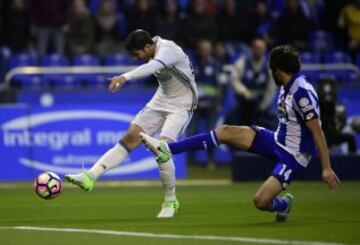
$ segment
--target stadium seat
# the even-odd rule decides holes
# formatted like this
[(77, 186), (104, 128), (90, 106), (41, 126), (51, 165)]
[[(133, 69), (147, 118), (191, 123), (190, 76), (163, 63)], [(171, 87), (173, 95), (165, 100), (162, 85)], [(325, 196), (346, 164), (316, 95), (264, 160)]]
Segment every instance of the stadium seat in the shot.
[[(35, 54), (25, 53), (21, 53), (19, 54), (15, 54), (10, 57), (8, 65), (8, 70), (10, 70), (19, 67), (32, 66), (36, 66), (37, 64), (37, 58)], [(16, 75), (13, 79), (13, 83), (19, 85), (26, 87), (31, 86), (43, 86), (42, 80), (42, 76), (38, 75)]]
[(68, 66), (69, 64), (68, 58), (64, 55), (56, 54), (49, 54), (51, 55), (46, 55), (42, 60), (42, 65), (45, 66), (53, 66), (51, 67), (58, 66)]
[(18, 54), (15, 54), (10, 57), (9, 64), (9, 69), (26, 66), (34, 66), (38, 63), (36, 61), (36, 56), (32, 54), (22, 53)]
[[(69, 62), (68, 58), (64, 55), (56, 54), (49, 54), (51, 55), (46, 55), (42, 60), (42, 66), (47, 67), (60, 67), (69, 66)], [(68, 77), (71, 75), (61, 74), (45, 74), (43, 77), (45, 83), (53, 84), (55, 85), (62, 86), (68, 84), (71, 80), (72, 79)]]
[[(339, 51), (335, 51), (337, 52), (328, 52), (325, 56), (325, 63), (332, 64), (338, 63), (347, 64), (351, 64), (351, 58), (349, 54), (345, 52)], [(352, 80), (352, 72), (349, 70), (337, 70), (332, 72), (338, 80), (340, 80), (343, 82), (348, 82)]]
[(333, 35), (325, 31), (319, 30), (317, 31), (315, 31), (310, 34), (310, 46), (313, 52), (320, 53), (320, 54), (334, 50), (334, 40)]
[(339, 51), (335, 51), (337, 52), (328, 52), (325, 56), (325, 63), (351, 63), (351, 59), (349, 54), (345, 52)]
[[(143, 62), (139, 60), (136, 60), (131, 57), (127, 54), (118, 53), (120, 54), (108, 55), (105, 59), (105, 65), (108, 66), (134, 66), (141, 65)], [(130, 83), (126, 83), (125, 86), (137, 86), (146, 83), (146, 81), (149, 79), (147, 78), (140, 78), (142, 79), (137, 79)], [(118, 73), (114, 74), (107, 74), (106, 77), (110, 77), (115, 76), (120, 74)]]
[(91, 55), (86, 54), (82, 55), (79, 55), (74, 57), (73, 60), (73, 65), (76, 66), (96, 66), (100, 65), (100, 61), (98, 57), (94, 55)]
[(113, 54), (115, 55), (110, 55), (106, 56), (105, 61), (105, 65), (110, 66), (115, 66), (128, 65), (132, 65), (132, 60), (130, 56), (125, 54)]
[[(319, 64), (320, 62), (320, 55), (316, 53), (308, 52), (304, 52), (302, 53), (301, 54), (301, 60), (303, 64)], [(309, 82), (313, 83), (313, 84), (317, 82), (319, 77), (319, 73), (318, 71), (314, 71), (304, 70), (303, 72), (306, 76)]]
[[(95, 85), (102, 84), (105, 82), (104, 77), (104, 75), (95, 73), (93, 74), (79, 74), (73, 75), (74, 80), (72, 81), (77, 85), (85, 84), (88, 85)], [(73, 60), (73, 65), (76, 66), (100, 66), (100, 58), (94, 55), (89, 55), (85, 54), (87, 55), (79, 55), (74, 57)]]
[(333, 72), (318, 72), (317, 77), (317, 81), (324, 79), (332, 79), (336, 81), (337, 77), (336, 76)]
[(301, 60), (303, 64), (316, 63), (320, 63), (320, 57), (318, 53), (307, 52), (303, 52), (302, 54), (301, 52)]
[[(122, 54), (118, 53), (120, 54), (109, 55), (105, 57), (105, 65), (108, 66), (128, 66), (133, 65), (132, 59), (129, 55), (125, 54)], [(108, 74), (109, 78), (111, 76), (119, 75), (117, 74)]]

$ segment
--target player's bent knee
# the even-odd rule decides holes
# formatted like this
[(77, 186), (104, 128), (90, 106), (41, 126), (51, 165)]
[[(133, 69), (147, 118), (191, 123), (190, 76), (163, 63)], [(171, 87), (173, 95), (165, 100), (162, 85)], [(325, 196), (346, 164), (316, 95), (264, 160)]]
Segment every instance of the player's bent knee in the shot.
[(121, 141), (124, 145), (125, 143), (127, 147), (132, 150), (133, 149), (137, 147), (141, 142), (138, 134), (137, 133), (129, 132), (125, 134), (121, 140)]
[(256, 194), (253, 200), (255, 206), (260, 210), (267, 210), (269, 206), (269, 200), (268, 200), (261, 195)]

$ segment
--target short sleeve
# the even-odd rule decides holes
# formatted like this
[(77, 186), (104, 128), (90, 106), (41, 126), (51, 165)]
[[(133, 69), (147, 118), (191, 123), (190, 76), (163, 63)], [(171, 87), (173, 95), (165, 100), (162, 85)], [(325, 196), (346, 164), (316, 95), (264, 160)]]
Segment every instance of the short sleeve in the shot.
[(319, 112), (317, 102), (318, 104), (317, 99), (313, 93), (303, 88), (299, 88), (294, 94), (294, 109), (299, 113), (301, 117), (304, 121), (308, 121), (317, 118), (319, 118)]

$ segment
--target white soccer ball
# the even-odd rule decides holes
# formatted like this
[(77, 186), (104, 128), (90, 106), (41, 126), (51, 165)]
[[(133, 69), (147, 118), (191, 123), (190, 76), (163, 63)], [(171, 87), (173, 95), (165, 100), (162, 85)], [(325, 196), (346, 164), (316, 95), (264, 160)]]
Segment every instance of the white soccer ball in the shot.
[(61, 191), (61, 187), (62, 185), (60, 177), (56, 174), (52, 172), (47, 172), (39, 175), (34, 181), (34, 188), (37, 195), (42, 198), (48, 200), (53, 199), (60, 195)]

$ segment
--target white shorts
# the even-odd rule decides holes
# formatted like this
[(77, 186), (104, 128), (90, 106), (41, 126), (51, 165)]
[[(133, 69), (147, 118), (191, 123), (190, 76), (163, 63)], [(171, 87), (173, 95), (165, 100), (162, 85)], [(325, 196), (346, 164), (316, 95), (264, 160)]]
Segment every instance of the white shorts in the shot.
[(187, 110), (184, 108), (180, 108), (175, 111), (171, 112), (153, 109), (147, 106), (146, 106), (137, 114), (135, 118), (131, 123), (136, 125), (142, 128), (146, 134), (152, 135), (159, 132), (160, 136), (164, 136), (171, 139), (175, 141), (183, 134), (190, 121), (192, 116), (192, 112)]

